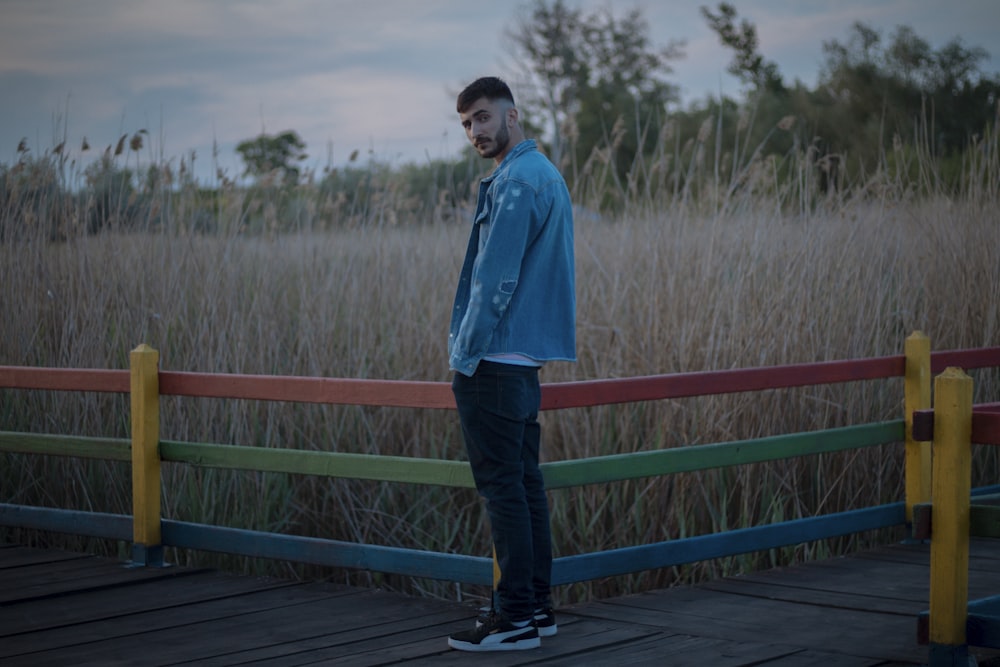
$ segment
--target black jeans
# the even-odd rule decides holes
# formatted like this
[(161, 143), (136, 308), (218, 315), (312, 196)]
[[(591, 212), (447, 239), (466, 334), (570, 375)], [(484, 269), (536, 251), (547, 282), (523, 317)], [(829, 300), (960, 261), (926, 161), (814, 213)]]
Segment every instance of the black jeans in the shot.
[(491, 531), (501, 576), (497, 589), (501, 611), (513, 621), (530, 619), (535, 609), (551, 606), (550, 586), (552, 555), (549, 510), (539, 463), (540, 427), (537, 420), (540, 401), (540, 387), (536, 368), (481, 361), (472, 378), (456, 372), (452, 384), (467, 450), (477, 490), (485, 500), (491, 524)]

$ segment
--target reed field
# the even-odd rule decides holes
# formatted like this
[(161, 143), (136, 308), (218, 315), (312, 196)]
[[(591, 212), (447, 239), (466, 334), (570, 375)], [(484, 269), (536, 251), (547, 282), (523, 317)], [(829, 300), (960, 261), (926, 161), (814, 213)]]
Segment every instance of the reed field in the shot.
[[(805, 160), (778, 165), (762, 161), (655, 192), (622, 184), (616, 213), (598, 213), (592, 179), (575, 179), (579, 362), (548, 364), (543, 383), (898, 355), (909, 333), (923, 330), (936, 350), (1000, 344), (1000, 178), (994, 138), (988, 152), (967, 161), (964, 186), (949, 193), (932, 187), (933, 159), (917, 155), (923, 182), (904, 182), (878, 166), (840, 193), (818, 193)], [(158, 225), (78, 234), (87, 204), (77, 197), (61, 218), (69, 231), (54, 238), (42, 212), (62, 205), (58, 194), (25, 204), (9, 187), (0, 212), (0, 227), (9, 231), (0, 246), (0, 365), (126, 369), (129, 351), (144, 342), (159, 350), (164, 370), (450, 382), (446, 350), (449, 312), (468, 231), (468, 194), (431, 192), (421, 209), (388, 186), (353, 211), (348, 225), (304, 184), (304, 223), (273, 231), (289, 208), (269, 200), (266, 191), (223, 186), (214, 194), (210, 232), (189, 225), (199, 196), (176, 186), (157, 195)], [(902, 444), (872, 449), (550, 492), (556, 556), (634, 545), (901, 500)], [(479, 499), (472, 490), (205, 469), (164, 464), (163, 514), (168, 518), (369, 543), (468, 554), (490, 554), (487, 521)], [(903, 380), (891, 380), (546, 412), (543, 416), (543, 457), (549, 461), (702, 444), (901, 418)], [(452, 411), (162, 398), (161, 438), (166, 439), (464, 460), (458, 418)], [(0, 457), (0, 501), (130, 514), (130, 476), (126, 464), (5, 454)], [(0, 430), (128, 437), (128, 397), (1, 390)], [(901, 536), (888, 531), (561, 588), (560, 602), (620, 594), (848, 551)], [(445, 583), (169, 550), (167, 560), (284, 576), (313, 577), (454, 599), (486, 594)], [(126, 545), (0, 528), (7, 539), (124, 554)], [(1000, 401), (1000, 374), (973, 370), (977, 401)], [(977, 483), (995, 483), (1000, 469), (992, 452), (978, 452)], [(693, 169), (694, 159), (649, 164), (646, 174)]]

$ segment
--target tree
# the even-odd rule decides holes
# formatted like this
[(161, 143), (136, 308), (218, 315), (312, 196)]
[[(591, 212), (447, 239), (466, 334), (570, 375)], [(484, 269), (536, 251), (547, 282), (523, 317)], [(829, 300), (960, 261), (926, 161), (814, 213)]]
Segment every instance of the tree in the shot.
[(584, 22), (582, 11), (569, 9), (561, 0), (557, 1), (550, 7), (540, 0), (528, 11), (523, 9), (514, 27), (506, 29), (506, 36), (515, 46), (515, 56), (535, 90), (525, 104), (537, 106), (547, 116), (551, 137), (551, 157), (557, 165), (561, 163), (566, 141), (563, 130), (567, 119), (574, 115), (578, 107), (579, 89), (589, 80), (589, 69), (582, 39)]
[(921, 87), (929, 82), (918, 80), (926, 71), (932, 56), (932, 52), (929, 43), (917, 35), (909, 26), (899, 26), (896, 31), (893, 40), (885, 54), (887, 68), (901, 78), (906, 85), (917, 87)]
[(530, 9), (522, 11), (514, 26), (505, 32), (514, 46), (514, 54), (522, 69), (528, 94), (522, 105), (537, 112), (547, 120), (551, 156), (556, 164), (565, 169), (567, 160), (584, 161), (597, 147), (609, 143), (613, 128), (624, 120), (627, 132), (614, 150), (617, 174), (625, 175), (641, 147), (644, 126), (661, 124), (667, 102), (678, 100), (677, 88), (665, 78), (672, 72), (669, 62), (681, 56), (678, 44), (655, 50), (649, 40), (649, 26), (639, 9), (633, 9), (619, 19), (609, 7), (588, 15), (567, 7), (563, 0), (535, 0)]
[(714, 13), (705, 6), (700, 7), (701, 14), (708, 22), (709, 26), (719, 37), (722, 44), (736, 52), (726, 70), (756, 90), (777, 93), (785, 92), (785, 87), (775, 62), (765, 61), (763, 55), (758, 52), (759, 42), (755, 25), (744, 18), (737, 27), (737, 13), (734, 6), (723, 1), (718, 7), (718, 13)]
[(303, 161), (307, 156), (304, 152), (306, 145), (295, 131), (289, 130), (272, 136), (263, 133), (254, 139), (244, 141), (237, 145), (236, 150), (244, 161), (245, 166), (244, 175), (253, 177), (258, 180), (278, 171), (284, 184), (291, 185), (298, 182), (300, 170), (292, 161)]
[[(989, 56), (982, 48), (966, 48), (957, 37), (936, 51), (909, 27), (898, 27), (887, 45), (878, 30), (859, 22), (854, 25), (846, 44), (834, 40), (824, 43), (826, 61), (821, 74), (819, 90), (826, 90), (832, 99), (829, 129), (857, 154), (871, 156), (871, 149), (891, 146), (894, 134), (906, 140), (917, 137), (934, 155), (944, 156), (965, 151), (972, 136), (983, 134), (994, 118), (994, 104), (1000, 93), (1000, 77), (985, 75), (979, 64)], [(866, 132), (857, 130), (867, 125)]]

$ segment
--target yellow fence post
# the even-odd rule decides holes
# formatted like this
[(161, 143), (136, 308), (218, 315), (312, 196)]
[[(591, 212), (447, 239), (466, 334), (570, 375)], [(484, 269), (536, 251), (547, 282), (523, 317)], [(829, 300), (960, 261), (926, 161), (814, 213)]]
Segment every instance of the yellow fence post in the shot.
[(915, 331), (906, 339), (904, 347), (905, 363), (904, 395), (905, 427), (905, 500), (908, 535), (912, 535), (914, 505), (931, 501), (931, 443), (927, 441), (921, 442), (914, 440), (912, 433), (913, 427), (913, 411), (931, 409), (931, 381), (930, 340), (923, 332)]
[(932, 655), (949, 656), (944, 664), (959, 664), (967, 653), (966, 639), (971, 479), (971, 435), (973, 386), (972, 379), (960, 369), (949, 367), (935, 379), (932, 512), (932, 535), (930, 552), (930, 594), (929, 637)]
[(133, 497), (133, 537), (132, 562), (136, 565), (163, 565), (163, 553), (161, 535), (161, 463), (158, 450), (160, 422), (158, 369), (159, 353), (148, 345), (142, 344), (130, 352), (131, 442)]

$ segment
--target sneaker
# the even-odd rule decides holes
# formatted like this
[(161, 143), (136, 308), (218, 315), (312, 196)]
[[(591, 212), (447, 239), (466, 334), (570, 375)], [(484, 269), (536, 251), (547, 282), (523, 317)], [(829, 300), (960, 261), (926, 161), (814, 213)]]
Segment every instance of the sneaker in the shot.
[(544, 608), (535, 610), (533, 621), (540, 637), (548, 637), (555, 636), (558, 630), (554, 613), (551, 608)]
[(539, 633), (532, 622), (522, 627), (514, 626), (505, 616), (498, 614), (491, 614), (479, 617), (473, 629), (456, 633), (449, 637), (448, 643), (451, 648), (459, 650), (476, 652), (493, 651), (522, 650), (538, 648), (540, 644)]

